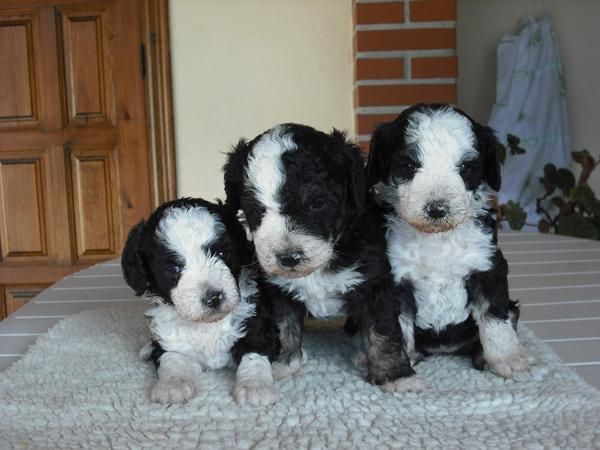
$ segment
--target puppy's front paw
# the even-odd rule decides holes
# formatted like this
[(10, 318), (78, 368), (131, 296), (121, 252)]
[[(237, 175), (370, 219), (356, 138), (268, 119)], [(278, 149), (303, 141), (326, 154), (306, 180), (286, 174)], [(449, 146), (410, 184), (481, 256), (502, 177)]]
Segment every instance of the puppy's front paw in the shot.
[(411, 367), (414, 367), (425, 359), (425, 357), (422, 353), (415, 351), (408, 354), (409, 359), (411, 364)]
[(277, 361), (272, 363), (272, 374), (274, 379), (280, 379), (289, 376), (294, 375), (300, 371), (303, 365), (307, 360), (306, 352), (302, 351), (301, 356), (297, 358), (292, 359), (289, 363), (279, 362)]
[(277, 392), (273, 384), (273, 376), (271, 364), (266, 356), (255, 353), (248, 353), (243, 356), (238, 367), (233, 393), (234, 400), (240, 404), (247, 404), (253, 406), (263, 406), (272, 404), (276, 402), (278, 397)]
[(383, 391), (388, 393), (393, 392), (420, 392), (431, 387), (428, 382), (418, 376), (414, 375), (409, 377), (403, 377), (380, 385), (380, 387)]
[(150, 359), (153, 349), (152, 341), (146, 343), (140, 351), (139, 356), (140, 360), (146, 361)]
[(353, 356), (352, 361), (353, 365), (357, 368), (362, 369), (368, 366), (368, 360), (366, 352), (362, 350), (357, 350), (356, 354)]
[(272, 383), (266, 382), (259, 380), (244, 380), (236, 382), (233, 392), (233, 396), (237, 404), (255, 406), (265, 406), (273, 404), (277, 401), (278, 397), (277, 391)]
[(510, 378), (530, 372), (531, 367), (536, 363), (536, 358), (526, 349), (520, 344), (515, 351), (507, 357), (501, 358), (486, 358), (491, 370), (497, 374), (505, 378)]
[(170, 377), (166, 379), (159, 379), (152, 389), (151, 398), (153, 402), (164, 404), (180, 404), (187, 403), (195, 394), (195, 386), (193, 382), (179, 377)]

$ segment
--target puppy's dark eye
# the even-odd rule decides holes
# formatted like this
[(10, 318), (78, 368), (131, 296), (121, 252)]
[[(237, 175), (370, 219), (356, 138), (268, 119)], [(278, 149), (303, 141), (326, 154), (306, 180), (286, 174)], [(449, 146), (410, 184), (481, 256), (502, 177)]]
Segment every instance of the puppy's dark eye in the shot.
[(178, 275), (181, 271), (181, 267), (177, 265), (173, 264), (168, 266), (167, 266), (166, 270), (169, 274), (174, 275)]
[(459, 170), (464, 173), (475, 169), (474, 164), (472, 161), (465, 161), (459, 165)]
[(416, 171), (417, 169), (417, 164), (411, 161), (405, 161), (407, 162), (403, 162), (398, 165), (398, 168), (403, 172), (411, 173)]
[(224, 259), (230, 256), (231, 256), (232, 252), (231, 250), (216, 250), (218, 251), (213, 251), (213, 255), (221, 259)]
[(326, 202), (325, 200), (321, 198), (318, 198), (314, 200), (309, 204), (309, 208), (314, 211), (316, 211), (320, 210), (324, 208), (326, 204)]

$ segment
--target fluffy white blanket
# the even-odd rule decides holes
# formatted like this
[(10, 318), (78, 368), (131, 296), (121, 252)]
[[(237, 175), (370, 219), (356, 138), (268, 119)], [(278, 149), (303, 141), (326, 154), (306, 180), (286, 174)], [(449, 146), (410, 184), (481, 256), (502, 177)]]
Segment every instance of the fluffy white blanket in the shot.
[(274, 407), (253, 409), (236, 405), (229, 394), (235, 377), (232, 369), (202, 373), (197, 396), (188, 405), (167, 407), (150, 403), (148, 393), (156, 377), (153, 365), (138, 360), (138, 352), (149, 336), (143, 316), (144, 305), (89, 311), (63, 320), (38, 341), (21, 360), (0, 375), (0, 448), (161, 448), (378, 448), (405, 447), (482, 448), (567, 447), (588, 448), (600, 446), (600, 392), (589, 386), (561, 363), (557, 356), (527, 330), (520, 331), (521, 340), (542, 362), (529, 381), (506, 381), (490, 373), (473, 370), (467, 360), (456, 357), (432, 357), (417, 366), (417, 371), (433, 385), (428, 391), (418, 394), (386, 394), (363, 381), (363, 374), (350, 362), (355, 349), (350, 340), (332, 326), (309, 327), (305, 339), (308, 360), (303, 370), (296, 376), (276, 382), (281, 399)]

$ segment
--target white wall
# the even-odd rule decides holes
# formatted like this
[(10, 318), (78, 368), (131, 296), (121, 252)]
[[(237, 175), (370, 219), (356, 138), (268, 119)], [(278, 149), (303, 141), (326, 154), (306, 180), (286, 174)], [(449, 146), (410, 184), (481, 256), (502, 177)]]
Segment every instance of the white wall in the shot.
[[(587, 149), (596, 156), (600, 155), (600, 123), (598, 109), (600, 102), (600, 0), (458, 0), (457, 40), (457, 50), (459, 58), (458, 104), (480, 121), (487, 123), (495, 97), (496, 67), (496, 47), (503, 34), (518, 32), (521, 17), (528, 15), (536, 17), (546, 12), (551, 16), (558, 41), (565, 73), (573, 150)], [(600, 194), (600, 169), (596, 169), (590, 180), (592, 187)]]
[(353, 90), (352, 61), (352, 5), (350, 0), (170, 0), (170, 24), (173, 78), (178, 181), (178, 194), (204, 197), (210, 199), (223, 196), (221, 168), (224, 162), (224, 153), (241, 137), (251, 138), (277, 123), (293, 121), (307, 124), (326, 131), (335, 127), (353, 132), (352, 94)]

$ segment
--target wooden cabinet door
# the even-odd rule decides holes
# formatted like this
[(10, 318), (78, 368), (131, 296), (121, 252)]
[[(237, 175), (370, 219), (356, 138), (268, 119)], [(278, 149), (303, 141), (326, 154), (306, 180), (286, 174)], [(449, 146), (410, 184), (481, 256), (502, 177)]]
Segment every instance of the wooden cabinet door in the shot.
[(119, 256), (128, 229), (151, 211), (151, 193), (144, 83), (140, 67), (141, 19), (141, 0), (3, 0), (0, 4), (0, 286), (47, 285), (82, 267)]
[(3, 311), (5, 315), (11, 314), (24, 305), (43, 290), (45, 286), (33, 285), (35, 286), (6, 286), (0, 296), (0, 311)]

